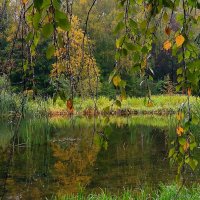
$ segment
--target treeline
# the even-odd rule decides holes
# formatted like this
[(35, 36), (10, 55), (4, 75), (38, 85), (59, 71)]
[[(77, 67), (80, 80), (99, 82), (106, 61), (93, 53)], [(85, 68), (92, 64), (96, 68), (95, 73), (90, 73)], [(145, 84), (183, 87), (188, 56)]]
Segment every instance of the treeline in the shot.
[[(47, 54), (46, 49), (51, 54), (53, 47), (50, 46), (50, 40), (43, 41), (39, 36), (33, 42), (37, 43), (41, 40), (35, 51), (36, 56), (33, 59), (30, 55), (29, 45), (25, 42), (28, 36), (29, 22), (28, 14), (25, 19), (21, 15), (21, 5), (19, 1), (15, 1), (17, 2), (0, 0), (0, 55), (0, 74), (6, 74), (10, 78), (13, 92), (20, 92), (24, 90), (33, 91), (34, 95), (51, 96), (58, 90), (66, 96), (70, 96), (71, 91), (76, 90), (74, 95), (81, 96), (92, 96), (96, 91), (100, 95), (111, 97), (115, 97), (117, 92), (112, 84), (109, 83), (109, 77), (115, 66), (115, 57), (116, 49), (115, 44), (117, 36), (113, 33), (117, 23), (117, 16), (120, 14), (116, 4), (115, 0), (111, 0), (97, 1), (89, 14), (87, 25), (87, 40), (85, 44), (85, 55), (82, 59), (82, 44), (86, 27), (86, 20), (92, 4), (91, 0), (73, 0), (70, 37), (70, 50), (66, 49), (60, 49), (55, 53), (59, 57), (63, 57), (63, 55), (70, 55), (70, 64), (67, 60), (63, 63), (57, 61), (55, 57), (51, 58), (51, 56)], [(159, 41), (155, 41), (151, 55), (152, 59), (152, 74), (153, 80), (149, 83), (153, 94), (164, 93), (175, 93), (176, 75), (176, 71), (178, 67), (177, 57), (174, 57), (170, 51), (160, 51), (163, 42), (162, 33), (157, 37)], [(126, 91), (128, 96), (145, 96), (145, 86), (142, 82), (139, 75), (131, 73), (131, 62), (128, 57), (123, 63), (123, 69), (121, 73), (126, 81)], [(27, 65), (24, 57), (28, 57), (29, 60), (34, 59), (33, 65)], [(68, 33), (61, 30), (59, 34), (64, 38), (68, 37)], [(73, 80), (68, 76), (62, 76), (67, 67), (68, 75), (73, 74)], [(84, 58), (85, 70), (80, 70)], [(173, 23), (174, 29), (179, 25), (175, 20)], [(67, 6), (63, 3), (63, 11)], [(200, 42), (197, 36), (196, 43)], [(72, 86), (71, 82), (75, 83)]]

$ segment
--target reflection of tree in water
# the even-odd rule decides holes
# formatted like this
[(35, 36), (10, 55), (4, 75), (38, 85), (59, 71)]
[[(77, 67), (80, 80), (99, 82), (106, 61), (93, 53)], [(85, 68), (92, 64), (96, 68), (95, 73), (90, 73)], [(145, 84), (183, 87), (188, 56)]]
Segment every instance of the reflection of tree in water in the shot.
[(52, 171), (53, 176), (58, 183), (60, 187), (58, 193), (59, 194), (68, 193), (70, 193), (77, 192), (79, 188), (79, 185), (84, 186), (85, 186), (89, 183), (91, 179), (91, 175), (90, 171), (96, 160), (97, 154), (99, 152), (100, 148), (98, 144), (96, 143), (89, 143), (89, 141), (85, 139), (79, 140), (81, 141), (71, 143), (69, 146), (57, 143), (52, 143), (51, 145), (52, 147), (53, 155), (56, 159), (53, 172)]

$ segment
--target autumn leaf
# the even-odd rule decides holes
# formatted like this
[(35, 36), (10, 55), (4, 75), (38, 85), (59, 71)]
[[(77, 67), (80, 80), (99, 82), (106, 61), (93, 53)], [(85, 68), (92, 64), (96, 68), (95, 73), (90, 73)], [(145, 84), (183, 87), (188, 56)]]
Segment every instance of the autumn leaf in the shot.
[(178, 35), (176, 38), (176, 43), (178, 48), (179, 47), (184, 43), (185, 39), (182, 35)]
[(184, 129), (183, 128), (179, 126), (176, 131), (177, 131), (177, 135), (180, 136), (182, 136), (183, 132), (184, 134)]
[(186, 142), (183, 147), (183, 148), (185, 152), (189, 149), (190, 145), (189, 142)]
[(171, 32), (171, 29), (168, 27), (165, 28), (165, 33), (169, 36)]
[(69, 112), (72, 113), (73, 113), (73, 102), (70, 98), (68, 101), (67, 99), (67, 105), (66, 105)]
[(187, 92), (189, 97), (190, 95), (191, 97), (191, 88), (188, 88)]
[(27, 0), (22, 0), (22, 3), (25, 4), (29, 1)]
[(170, 41), (168, 40), (164, 42), (163, 48), (166, 50), (167, 50), (171, 49), (172, 45)]
[(146, 8), (149, 13), (152, 9), (152, 4), (147, 4), (146, 7)]
[(182, 112), (178, 112), (176, 116), (177, 120), (179, 121), (183, 119), (184, 115)]
[(119, 86), (119, 85), (121, 81), (120, 75), (119, 77), (118, 75), (113, 78), (113, 83), (116, 87)]
[(148, 107), (153, 107), (153, 102), (152, 101), (148, 101), (147, 106)]

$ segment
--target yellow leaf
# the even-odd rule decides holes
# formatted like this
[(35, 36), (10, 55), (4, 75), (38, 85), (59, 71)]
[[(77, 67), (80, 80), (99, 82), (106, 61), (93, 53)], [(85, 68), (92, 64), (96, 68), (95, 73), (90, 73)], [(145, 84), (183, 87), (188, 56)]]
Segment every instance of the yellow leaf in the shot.
[(183, 119), (184, 115), (182, 112), (178, 112), (176, 116), (177, 120), (179, 121)]
[(119, 86), (119, 85), (121, 81), (120, 75), (119, 77), (118, 75), (113, 78), (113, 83), (116, 87)]
[(172, 45), (170, 41), (168, 40), (164, 42), (163, 48), (166, 50), (167, 50), (171, 49)]
[(27, 0), (22, 0), (22, 3), (25, 4), (29, 1)]
[(147, 104), (147, 107), (153, 107), (153, 103), (150, 99)]
[(183, 147), (184, 151), (186, 152), (189, 148), (190, 145), (189, 142), (186, 142)]
[(184, 134), (184, 129), (183, 128), (179, 126), (176, 131), (178, 136), (182, 136), (183, 132)]
[(178, 48), (179, 47), (184, 43), (185, 39), (182, 35), (178, 35), (176, 38), (176, 43)]

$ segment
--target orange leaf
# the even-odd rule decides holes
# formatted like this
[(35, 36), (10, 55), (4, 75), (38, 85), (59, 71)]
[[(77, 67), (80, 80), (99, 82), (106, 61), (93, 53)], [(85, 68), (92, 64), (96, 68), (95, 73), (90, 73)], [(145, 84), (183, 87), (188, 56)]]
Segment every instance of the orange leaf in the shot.
[(147, 4), (147, 6), (146, 7), (149, 12), (152, 10), (152, 4)]
[(169, 36), (171, 32), (171, 29), (168, 27), (165, 28), (165, 33)]
[(179, 47), (184, 43), (185, 39), (182, 35), (178, 35), (176, 38), (176, 43), (178, 48)]
[(147, 104), (147, 107), (153, 107), (153, 102), (149, 100)]
[(191, 88), (188, 88), (188, 92), (187, 90), (188, 93), (188, 96), (191, 96)]
[(171, 49), (172, 45), (170, 41), (168, 40), (164, 42), (163, 48), (166, 50), (167, 50)]
[(180, 136), (184, 133), (184, 129), (183, 128), (179, 126), (176, 130), (178, 136)]
[(68, 100), (67, 101), (67, 108), (69, 111), (73, 111), (73, 103), (71, 99), (70, 99)]

